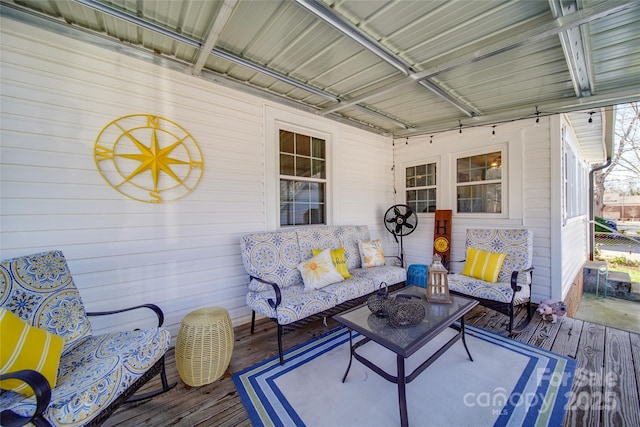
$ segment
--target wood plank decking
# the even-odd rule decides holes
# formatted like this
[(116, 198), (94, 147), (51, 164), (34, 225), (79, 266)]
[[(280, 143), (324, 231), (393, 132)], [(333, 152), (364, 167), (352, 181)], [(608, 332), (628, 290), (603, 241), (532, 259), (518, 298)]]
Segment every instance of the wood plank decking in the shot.
[[(567, 317), (561, 322), (554, 324), (542, 321), (537, 314), (528, 327), (513, 338), (577, 359), (577, 369), (563, 426), (592, 426), (615, 427), (640, 426), (640, 335)], [(277, 350), (275, 325), (272, 321), (265, 319), (256, 324), (256, 333), (251, 336), (248, 324), (235, 327), (235, 347), (229, 370), (222, 378), (207, 386), (188, 388), (182, 383), (176, 369), (173, 348), (167, 354), (167, 372), (170, 382), (178, 381), (178, 385), (169, 392), (145, 402), (124, 405), (103, 425), (113, 426), (251, 426), (250, 422), (231, 379), (230, 373), (236, 372), (275, 355)], [(491, 310), (477, 306), (466, 318), (468, 323), (505, 335), (507, 318)], [(284, 347), (289, 348), (329, 331), (339, 325), (328, 318), (328, 326), (324, 326), (321, 321), (313, 322), (284, 336)], [(518, 315), (518, 322), (525, 314), (523, 309)], [(150, 386), (157, 384), (154, 380)]]

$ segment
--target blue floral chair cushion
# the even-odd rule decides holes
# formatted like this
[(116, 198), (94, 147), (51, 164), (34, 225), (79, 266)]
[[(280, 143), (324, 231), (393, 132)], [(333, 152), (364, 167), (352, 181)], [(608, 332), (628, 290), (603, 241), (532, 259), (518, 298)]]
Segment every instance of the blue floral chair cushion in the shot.
[[(75, 286), (62, 251), (51, 251), (2, 261), (0, 265), (0, 305), (36, 327), (42, 328), (61, 336), (66, 340), (59, 366), (56, 386), (51, 390), (51, 401), (42, 416), (51, 424), (57, 426), (81, 426), (87, 424), (113, 403), (135, 382), (163, 357), (170, 344), (170, 332), (161, 327), (104, 334), (96, 336), (91, 335), (91, 326), (78, 291)], [(36, 405), (36, 400), (15, 392), (2, 390), (0, 394), (0, 407), (24, 416), (33, 415)]]
[(12, 312), (31, 325), (56, 334), (64, 338), (65, 342), (65, 351), (79, 341), (91, 334), (91, 326), (86, 314), (83, 303), (72, 277), (63, 254), (59, 251), (52, 251), (6, 260), (0, 264), (0, 305)]
[[(526, 269), (532, 266), (533, 258), (533, 234), (531, 230), (523, 229), (468, 229), (466, 237), (466, 248), (471, 247), (488, 252), (505, 253), (506, 257), (503, 263), (496, 283), (491, 283), (457, 273), (448, 275), (449, 288), (454, 291), (473, 296), (499, 302), (510, 303), (513, 296), (513, 291), (510, 283), (512, 272)], [(514, 306), (529, 301), (530, 297), (530, 274), (519, 274), (517, 283), (521, 285), (521, 290), (517, 292), (514, 298)]]

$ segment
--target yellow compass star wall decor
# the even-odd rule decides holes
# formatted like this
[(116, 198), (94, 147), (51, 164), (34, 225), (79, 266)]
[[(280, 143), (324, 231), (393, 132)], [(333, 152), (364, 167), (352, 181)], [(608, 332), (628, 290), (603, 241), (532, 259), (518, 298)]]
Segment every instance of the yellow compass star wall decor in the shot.
[(134, 114), (121, 117), (106, 125), (95, 140), (94, 151), (96, 165), (103, 178), (115, 189), (124, 195), (135, 200), (151, 203), (167, 202), (179, 199), (190, 193), (198, 185), (204, 170), (204, 161), (198, 144), (188, 131), (173, 121), (158, 116), (145, 114)]

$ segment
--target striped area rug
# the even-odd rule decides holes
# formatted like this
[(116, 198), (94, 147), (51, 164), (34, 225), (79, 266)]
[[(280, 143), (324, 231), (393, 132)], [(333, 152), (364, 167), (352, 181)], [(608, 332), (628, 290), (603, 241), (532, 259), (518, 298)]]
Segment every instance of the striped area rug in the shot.
[[(472, 326), (467, 326), (467, 344), (474, 361), (469, 360), (461, 342), (457, 343), (406, 387), (409, 424), (413, 426), (561, 426), (575, 373), (575, 360)], [(395, 426), (400, 424), (397, 385), (387, 381), (354, 359), (345, 383), (340, 382), (349, 362), (349, 334), (346, 328), (341, 327), (288, 351), (285, 355), (285, 365), (280, 367), (277, 356), (233, 375), (235, 385), (254, 426), (315, 426), (319, 427), (348, 426)], [(372, 341), (357, 350), (390, 373), (395, 375), (396, 355)], [(410, 372), (451, 337), (456, 332), (451, 329), (443, 333), (406, 361), (406, 372)]]

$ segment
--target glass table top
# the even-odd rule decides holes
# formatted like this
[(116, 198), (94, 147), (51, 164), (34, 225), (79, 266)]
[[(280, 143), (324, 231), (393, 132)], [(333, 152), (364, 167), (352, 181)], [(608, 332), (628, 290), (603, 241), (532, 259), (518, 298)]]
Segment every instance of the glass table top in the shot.
[(441, 332), (453, 324), (479, 303), (477, 301), (451, 294), (451, 303), (431, 303), (426, 300), (426, 288), (415, 286), (409, 286), (389, 294), (390, 299), (399, 294), (416, 295), (421, 299), (414, 298), (410, 301), (420, 301), (425, 309), (425, 317), (420, 323), (414, 326), (400, 327), (395, 327), (391, 325), (387, 317), (378, 317), (372, 313), (366, 304), (346, 311), (333, 317), (338, 322), (404, 357), (408, 357)]

